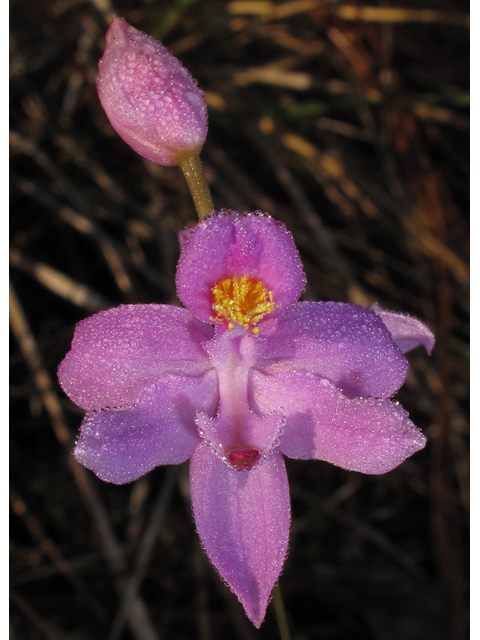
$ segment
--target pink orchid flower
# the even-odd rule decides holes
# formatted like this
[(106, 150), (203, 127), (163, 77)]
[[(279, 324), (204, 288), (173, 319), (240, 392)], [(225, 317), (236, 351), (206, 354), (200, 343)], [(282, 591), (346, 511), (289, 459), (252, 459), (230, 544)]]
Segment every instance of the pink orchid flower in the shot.
[(430, 352), (434, 344), (433, 334), (422, 322), (406, 315), (335, 302), (297, 302), (305, 284), (303, 268), (291, 234), (272, 218), (259, 212), (248, 214), (226, 211), (211, 216), (179, 235), (182, 249), (177, 272), (177, 293), (187, 308), (165, 305), (127, 305), (101, 312), (79, 323), (69, 352), (59, 368), (59, 381), (67, 396), (87, 411), (75, 449), (75, 458), (104, 481), (120, 484), (133, 481), (159, 465), (179, 464), (189, 459), (191, 497), (197, 530), (208, 557), (242, 603), (249, 619), (259, 628), (263, 620), (272, 589), (278, 579), (286, 557), (290, 523), (289, 489), (283, 455), (298, 459), (324, 460), (346, 469), (369, 474), (385, 474), (425, 445), (425, 437), (411, 422), (406, 411), (391, 398), (407, 378), (408, 363), (402, 353), (422, 344)]
[(187, 70), (160, 42), (131, 26), (123, 18), (115, 17), (106, 34), (106, 48), (99, 65), (99, 73), (97, 77), (97, 88), (101, 103), (114, 129), (136, 152), (147, 159), (162, 165), (171, 166), (179, 164), (181, 154), (199, 153), (205, 141), (208, 127), (206, 106), (203, 93)]

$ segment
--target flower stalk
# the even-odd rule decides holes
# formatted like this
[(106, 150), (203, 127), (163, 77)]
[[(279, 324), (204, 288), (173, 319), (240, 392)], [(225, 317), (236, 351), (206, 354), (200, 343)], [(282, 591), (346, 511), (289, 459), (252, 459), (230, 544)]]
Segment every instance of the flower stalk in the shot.
[(272, 590), (272, 595), (279, 632), (281, 640), (291, 640), (289, 629), (282, 597), (278, 583)]
[(178, 164), (184, 175), (194, 202), (195, 207), (200, 221), (210, 214), (214, 209), (210, 191), (202, 164), (198, 153), (184, 153), (179, 155), (178, 160)]

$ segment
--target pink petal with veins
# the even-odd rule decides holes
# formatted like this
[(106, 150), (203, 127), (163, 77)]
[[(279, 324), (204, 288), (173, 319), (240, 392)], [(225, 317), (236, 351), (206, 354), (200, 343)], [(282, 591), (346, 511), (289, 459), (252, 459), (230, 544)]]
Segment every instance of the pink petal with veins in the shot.
[(277, 410), (286, 417), (284, 432), (280, 439), (280, 451), (291, 458), (324, 460), (343, 468), (368, 474), (380, 474), (388, 472), (425, 446), (426, 438), (409, 419), (408, 414), (401, 406), (388, 400), (347, 398), (327, 380), (310, 373), (299, 372), (266, 376), (255, 372), (252, 381), (256, 410), (265, 413)]
[(202, 408), (206, 415), (212, 415), (216, 410), (218, 403), (218, 387), (215, 373), (211, 371), (198, 378), (176, 375), (167, 376), (144, 390), (133, 406), (124, 410), (110, 410), (86, 413), (74, 452), (76, 460), (96, 474), (100, 479), (117, 484), (123, 484), (135, 480), (157, 466), (168, 464), (179, 464), (190, 458), (200, 441), (194, 419), (196, 411)]
[(131, 406), (142, 390), (155, 382), (165, 373), (179, 373), (196, 376), (211, 370), (211, 363), (201, 345), (211, 339), (214, 332), (213, 328), (197, 320), (188, 310), (168, 305), (137, 305), (122, 306), (103, 311), (80, 322), (76, 328), (70, 351), (59, 367), (58, 376), (61, 387), (74, 403), (87, 410), (97, 410), (107, 408), (125, 408)]
[(258, 355), (255, 368), (270, 375), (291, 371), (307, 371), (324, 377), (350, 397), (356, 396), (391, 397), (405, 381), (408, 369), (408, 363), (392, 340), (391, 334), (375, 312), (360, 306), (333, 302), (299, 302), (270, 323), (264, 323), (258, 337)]

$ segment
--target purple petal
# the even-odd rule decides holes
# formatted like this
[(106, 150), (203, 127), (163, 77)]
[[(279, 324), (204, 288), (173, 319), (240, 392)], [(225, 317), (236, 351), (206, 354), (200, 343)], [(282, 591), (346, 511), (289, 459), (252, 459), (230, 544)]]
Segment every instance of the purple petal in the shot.
[(277, 581), (285, 560), (288, 543), (290, 520), (290, 505), (288, 481), (282, 456), (276, 452), (250, 471), (236, 471), (231, 469), (215, 456), (204, 443), (194, 453), (190, 466), (190, 481), (193, 510), (198, 533), (207, 554), (221, 576), (228, 584), (243, 606), (247, 615), (258, 629), (264, 618), (271, 591)]
[(189, 236), (182, 235), (183, 248), (178, 266), (176, 279), (178, 297), (198, 318), (208, 322), (214, 314), (212, 307), (212, 288), (222, 280), (245, 276), (261, 281), (268, 290), (273, 292), (273, 301), (283, 308), (272, 312), (271, 316), (281, 312), (298, 299), (305, 286), (305, 278), (302, 265), (292, 237), (285, 227), (266, 214), (257, 213), (243, 214), (231, 212), (221, 212), (200, 222)]
[(257, 409), (265, 414), (278, 409), (286, 418), (284, 432), (280, 439), (280, 451), (291, 458), (324, 460), (343, 468), (368, 474), (381, 474), (389, 471), (400, 464), (407, 458), (425, 446), (426, 438), (408, 418), (408, 413), (397, 403), (386, 400), (347, 398), (327, 380), (309, 373), (287, 373), (268, 377), (255, 371), (252, 381), (253, 394)]
[(71, 349), (59, 367), (58, 376), (61, 387), (74, 403), (87, 410), (97, 410), (105, 408), (125, 408), (131, 405), (145, 387), (149, 386), (166, 373), (178, 373), (190, 375), (200, 375), (212, 367), (201, 345), (210, 339), (214, 332), (212, 327), (198, 321), (187, 310), (173, 306), (152, 304), (148, 305), (125, 305), (101, 312), (80, 322), (75, 331)]
[(115, 17), (106, 35), (106, 47), (104, 55), (100, 61), (97, 85), (100, 101), (114, 129), (136, 152), (147, 159), (159, 164), (169, 166), (178, 164), (180, 152), (199, 152), (207, 135), (207, 112), (203, 94), (189, 73), (182, 65), (160, 42), (131, 26), (122, 18)]
[(77, 461), (92, 471), (102, 480), (116, 484), (122, 484), (133, 481), (157, 466), (168, 464), (179, 464), (190, 458), (200, 441), (194, 419), (196, 410), (201, 409), (212, 416), (218, 404), (218, 388), (215, 374), (212, 370), (200, 378), (175, 375), (167, 376), (145, 390), (131, 408), (117, 411), (111, 410), (96, 412), (88, 412), (83, 422), (74, 452)]
[(375, 313), (380, 317), (390, 332), (393, 340), (403, 354), (421, 345), (423, 345), (429, 355), (430, 355), (435, 344), (435, 338), (433, 333), (426, 325), (416, 318), (408, 315), (381, 309), (376, 303), (372, 308)]
[(300, 302), (270, 323), (264, 323), (258, 339), (260, 353), (255, 368), (265, 373), (273, 374), (289, 371), (309, 371), (327, 379), (350, 397), (357, 396), (390, 397), (404, 384), (409, 365), (393, 342), (390, 333), (375, 312), (360, 306), (335, 302)]

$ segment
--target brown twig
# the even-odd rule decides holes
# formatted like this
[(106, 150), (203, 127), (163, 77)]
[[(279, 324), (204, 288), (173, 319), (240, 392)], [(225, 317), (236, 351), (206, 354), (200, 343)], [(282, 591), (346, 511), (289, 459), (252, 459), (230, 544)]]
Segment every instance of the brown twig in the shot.
[(41, 636), (47, 640), (59, 640), (58, 636), (50, 627), (33, 609), (20, 595), (10, 588), (9, 596), (11, 601), (15, 604), (41, 635)]
[(105, 619), (106, 612), (103, 606), (95, 599), (90, 596), (86, 587), (83, 581), (77, 574), (70, 562), (64, 558), (61, 552), (51, 539), (47, 536), (40, 525), (18, 493), (10, 488), (10, 500), (14, 513), (23, 520), (30, 533), (39, 545), (43, 553), (49, 557), (57, 568), (60, 573), (66, 577), (68, 581), (72, 583), (78, 593), (99, 618)]
[[(28, 366), (32, 372), (37, 387), (42, 397), (43, 404), (50, 418), (54, 432), (60, 444), (69, 449), (71, 445), (71, 437), (67, 427), (65, 417), (57, 396), (53, 389), (52, 381), (47, 371), (44, 367), (34, 338), (27, 321), (19, 300), (12, 286), (10, 284), (10, 324)], [(114, 576), (114, 583), (118, 591), (122, 592), (124, 580), (117, 576), (125, 564), (123, 552), (117, 541), (104, 507), (86, 471), (69, 455), (68, 460), (74, 479), (81, 495), (92, 514), (101, 536), (105, 556)], [(149, 617), (147, 610), (141, 599), (137, 596), (129, 611), (128, 618), (130, 627), (137, 640), (156, 640), (157, 636)]]
[(122, 632), (124, 624), (134, 603), (141, 584), (145, 576), (155, 543), (160, 531), (170, 500), (173, 489), (178, 476), (178, 467), (172, 466), (166, 470), (166, 479), (155, 503), (152, 508), (150, 519), (146, 527), (145, 532), (139, 543), (135, 566), (131, 576), (125, 582), (121, 603), (111, 629), (109, 640), (118, 640)]

